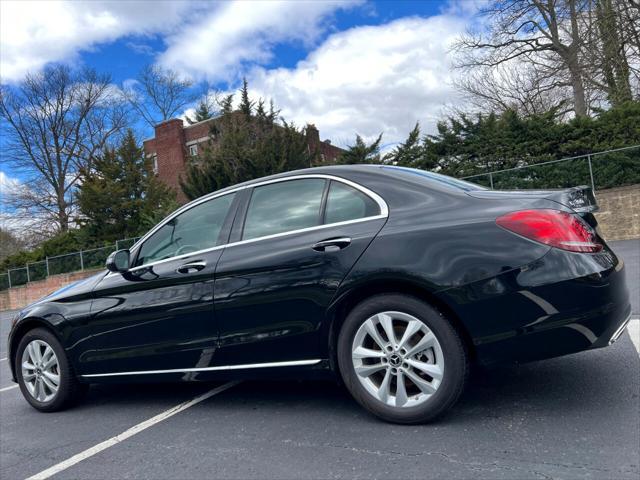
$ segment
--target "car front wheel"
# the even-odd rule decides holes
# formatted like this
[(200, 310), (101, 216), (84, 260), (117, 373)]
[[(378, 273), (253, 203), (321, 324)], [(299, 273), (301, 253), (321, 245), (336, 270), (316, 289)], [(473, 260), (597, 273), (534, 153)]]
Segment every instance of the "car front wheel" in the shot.
[(338, 341), (338, 362), (344, 382), (355, 399), (370, 412), (387, 421), (407, 424), (422, 423), (432, 420), (450, 408), (462, 393), (469, 371), (467, 354), (462, 341), (455, 329), (443, 315), (425, 302), (413, 297), (396, 294), (384, 294), (369, 298), (355, 307), (348, 315), (341, 329)]
[(61, 410), (69, 406), (81, 398), (89, 386), (78, 382), (68, 361), (65, 353), (60, 343), (54, 335), (45, 329), (37, 328), (26, 333), (20, 341), (16, 352), (15, 363), (15, 369), (19, 385), (25, 399), (36, 409), (45, 412), (49, 412)]

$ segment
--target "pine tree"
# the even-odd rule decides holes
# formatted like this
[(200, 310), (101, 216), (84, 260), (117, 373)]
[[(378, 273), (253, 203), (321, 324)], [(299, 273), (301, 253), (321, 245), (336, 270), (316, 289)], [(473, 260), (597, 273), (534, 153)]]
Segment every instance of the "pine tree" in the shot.
[(376, 164), (382, 162), (380, 155), (380, 145), (382, 137), (382, 132), (373, 143), (367, 145), (360, 135), (356, 135), (356, 141), (354, 145), (348, 147), (348, 149), (337, 159), (337, 163), (342, 164)]
[(83, 173), (82, 183), (77, 193), (83, 233), (86, 237), (105, 241), (137, 236), (153, 225), (162, 217), (175, 207), (174, 194), (155, 177), (150, 160), (145, 158), (142, 148), (138, 146), (133, 132), (129, 130), (117, 148), (107, 148), (104, 154), (95, 161), (93, 170)]
[(409, 134), (407, 140), (398, 146), (391, 152), (384, 157), (385, 162), (391, 163), (402, 166), (414, 167), (419, 164), (423, 154), (423, 149), (420, 140), (420, 127), (418, 121), (413, 129)]
[(188, 116), (186, 116), (187, 123), (190, 125), (213, 118), (217, 114), (212, 109), (209, 103), (204, 99), (202, 99), (199, 104), (195, 112), (195, 115), (193, 119)]
[(245, 79), (240, 92), (241, 100), (239, 111), (232, 111), (233, 94), (226, 97), (221, 101), (221, 114), (216, 121), (218, 135), (210, 141), (196, 162), (189, 163), (180, 187), (190, 200), (233, 184), (276, 173), (307, 167), (312, 163), (314, 154), (309, 152), (305, 135), (303, 131), (284, 121), (276, 122), (279, 112), (271, 101), (267, 112), (265, 102), (262, 98), (256, 102), (250, 99), (248, 93), (248, 86)]
[(255, 102), (250, 99), (248, 89), (248, 83), (246, 79), (247, 78), (243, 78), (243, 85), (240, 91), (241, 97), (240, 105), (239, 106), (239, 110), (243, 113), (248, 117), (252, 115)]

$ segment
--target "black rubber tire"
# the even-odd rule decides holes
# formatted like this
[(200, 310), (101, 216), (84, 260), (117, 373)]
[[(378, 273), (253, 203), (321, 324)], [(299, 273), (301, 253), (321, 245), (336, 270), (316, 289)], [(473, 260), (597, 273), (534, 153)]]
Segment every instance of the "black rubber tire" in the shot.
[[(31, 406), (42, 412), (51, 412), (63, 410), (75, 404), (82, 399), (88, 390), (89, 386), (79, 382), (67, 358), (65, 351), (55, 335), (43, 328), (36, 328), (27, 332), (19, 342), (14, 361), (16, 376), (21, 391), (24, 397)], [(26, 387), (22, 376), (21, 361), (24, 350), (30, 342), (37, 339), (43, 341), (51, 346), (57, 357), (59, 366), (60, 382), (58, 390), (54, 398), (47, 402), (41, 402), (32, 397)]]
[[(378, 417), (389, 422), (403, 424), (416, 424), (429, 422), (446, 412), (457, 401), (464, 389), (470, 370), (467, 351), (463, 342), (456, 330), (440, 312), (428, 304), (414, 297), (400, 294), (380, 294), (365, 300), (352, 309), (345, 320), (339, 333), (337, 354), (341, 375), (347, 388), (358, 403)], [(423, 322), (435, 335), (442, 349), (445, 365), (445, 373), (439, 388), (427, 401), (417, 406), (400, 408), (389, 406), (375, 398), (361, 385), (354, 368), (351, 355), (352, 345), (356, 332), (365, 321), (372, 316), (383, 311), (398, 311), (410, 314)]]

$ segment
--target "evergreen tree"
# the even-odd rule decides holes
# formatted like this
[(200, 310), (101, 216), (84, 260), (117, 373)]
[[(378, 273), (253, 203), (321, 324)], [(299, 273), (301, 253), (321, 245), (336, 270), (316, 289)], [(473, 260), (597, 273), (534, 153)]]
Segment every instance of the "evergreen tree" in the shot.
[(233, 94), (226, 97), (221, 101), (221, 115), (217, 118), (215, 127), (217, 135), (212, 134), (210, 140), (196, 161), (189, 164), (181, 183), (182, 190), (190, 200), (233, 184), (264, 176), (309, 166), (316, 152), (309, 153), (305, 133), (291, 124), (276, 121), (278, 112), (272, 102), (267, 112), (264, 100), (254, 101), (249, 98), (247, 84), (244, 80), (241, 92), (241, 102), (239, 111), (232, 111)]
[(187, 123), (190, 125), (213, 118), (217, 113), (212, 109), (210, 104), (205, 100), (207, 99), (202, 99), (198, 105), (193, 119), (188, 116), (186, 116)]
[(423, 154), (423, 149), (421, 143), (419, 122), (417, 122), (413, 130), (409, 134), (407, 140), (398, 146), (391, 152), (384, 157), (385, 162), (403, 166), (414, 167), (420, 162)]
[[(499, 115), (493, 113), (474, 116), (460, 115), (439, 123), (436, 135), (427, 135), (422, 143), (421, 153), (412, 165), (427, 170), (433, 170), (456, 177), (461, 177), (499, 170), (536, 164), (543, 162), (640, 144), (640, 102), (628, 102), (618, 107), (600, 113), (594, 118), (582, 117), (566, 122), (560, 122), (552, 111), (543, 114), (524, 117), (511, 110)], [(588, 164), (583, 159), (495, 174), (491, 177), (495, 188), (558, 188), (590, 183)], [(593, 157), (592, 162), (595, 183), (601, 188), (640, 182), (640, 153), (637, 149)], [(482, 176), (473, 180), (489, 186), (489, 176)]]
[(113, 241), (117, 239), (138, 236), (175, 207), (174, 194), (155, 177), (150, 160), (145, 158), (142, 148), (138, 146), (133, 132), (129, 130), (117, 148), (108, 148), (102, 156), (96, 159), (93, 170), (83, 172), (82, 183), (77, 193), (78, 204), (81, 215), (82, 232), (87, 238)]
[(243, 113), (248, 117), (252, 115), (255, 102), (250, 99), (248, 89), (248, 83), (246, 79), (247, 78), (243, 78), (243, 85), (240, 91), (241, 99), (239, 107), (239, 110)]
[(342, 164), (376, 164), (382, 162), (380, 155), (380, 145), (382, 137), (382, 132), (371, 144), (367, 145), (360, 135), (356, 135), (356, 141), (354, 145), (349, 146), (347, 150), (337, 159), (337, 163)]

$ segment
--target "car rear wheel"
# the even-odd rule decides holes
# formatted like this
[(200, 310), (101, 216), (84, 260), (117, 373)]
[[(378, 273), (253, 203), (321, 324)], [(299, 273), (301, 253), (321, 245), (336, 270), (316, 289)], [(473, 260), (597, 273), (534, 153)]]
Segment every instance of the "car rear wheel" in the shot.
[(61, 410), (71, 405), (81, 398), (88, 388), (87, 385), (79, 383), (69, 363), (63, 348), (55, 336), (45, 329), (37, 328), (26, 333), (19, 343), (15, 359), (15, 369), (19, 385), (25, 399), (35, 408), (44, 412), (49, 412)]
[(432, 420), (450, 408), (462, 393), (469, 371), (467, 354), (462, 341), (455, 329), (442, 314), (426, 303), (413, 297), (396, 294), (384, 294), (370, 298), (361, 303), (350, 312), (341, 329), (338, 341), (338, 360), (342, 377), (347, 387), (356, 400), (369, 411), (387, 421), (406, 424), (423, 423)]

